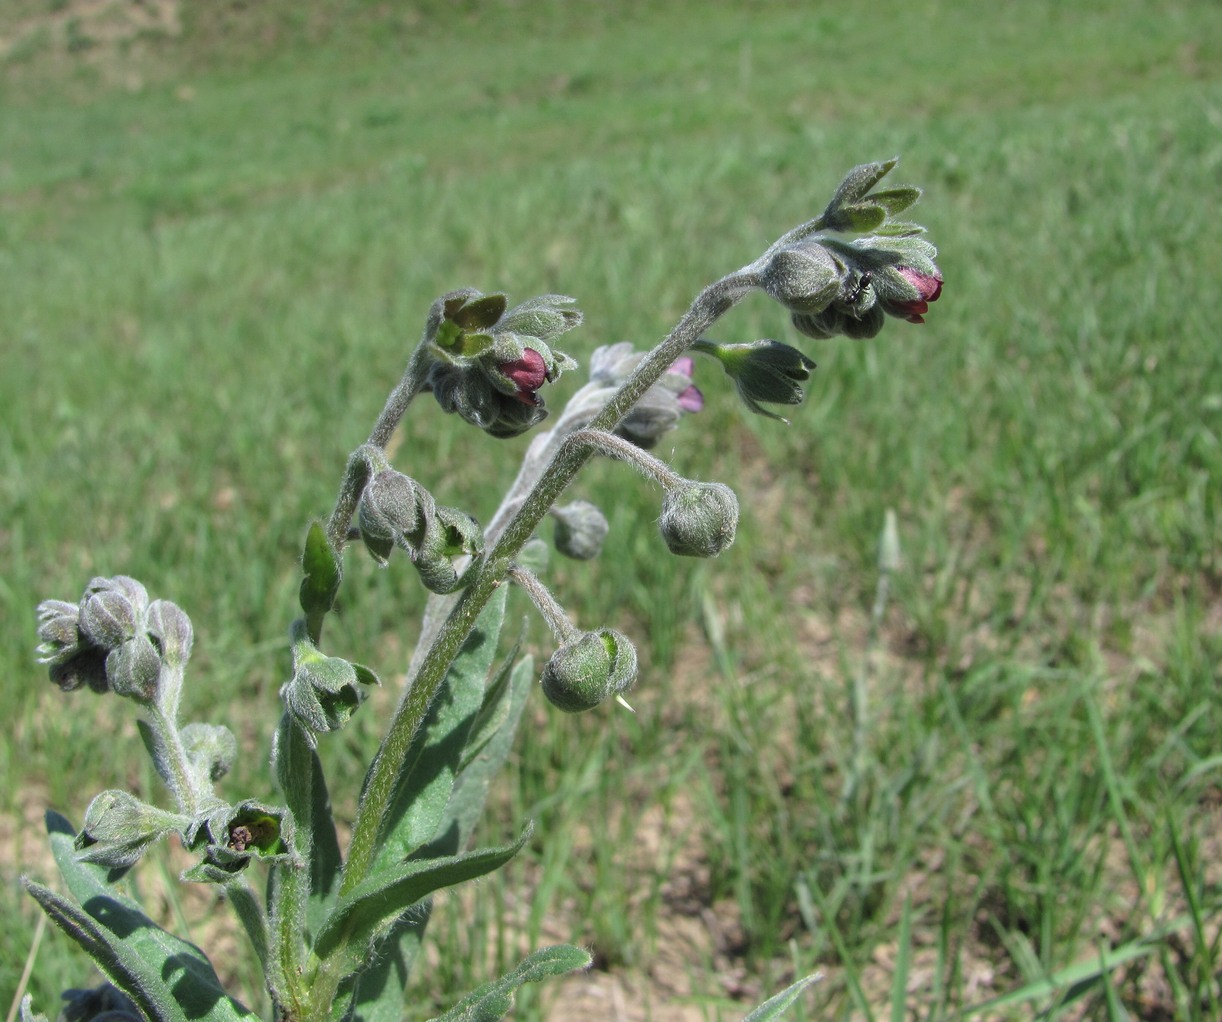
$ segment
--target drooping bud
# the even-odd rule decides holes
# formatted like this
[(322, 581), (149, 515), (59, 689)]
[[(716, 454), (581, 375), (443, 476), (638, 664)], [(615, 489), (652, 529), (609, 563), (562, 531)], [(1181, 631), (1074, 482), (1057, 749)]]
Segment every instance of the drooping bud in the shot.
[(152, 702), (156, 698), (162, 669), (162, 659), (157, 649), (147, 635), (142, 634), (111, 650), (106, 657), (106, 672), (110, 687), (117, 695), (128, 697), (144, 703)]
[(293, 673), (291, 679), (281, 688), (280, 695), (288, 711), (313, 733), (324, 733), (338, 730), (347, 722), (365, 697), (367, 688), (380, 685), (377, 675), (367, 667), (322, 654), (310, 640), (302, 622), (295, 622), (293, 630)]
[(38, 636), (41, 641), (36, 651), (39, 655), (38, 662), (49, 666), (50, 679), (63, 691), (70, 691), (86, 686), (96, 693), (103, 693), (109, 690), (105, 668), (106, 650), (93, 645), (78, 629), (80, 605), (57, 600), (46, 600), (38, 605)]
[(781, 417), (761, 407), (760, 402), (794, 405), (800, 404), (806, 397), (801, 385), (808, 380), (816, 364), (797, 349), (770, 339), (762, 339), (751, 343), (733, 344), (718, 344), (701, 338), (695, 345), (696, 349), (716, 357), (733, 381), (741, 399), (752, 412), (784, 421)]
[(875, 286), (882, 309), (886, 313), (916, 324), (924, 323), (924, 316), (928, 311), (929, 303), (936, 301), (941, 295), (943, 280), (937, 271), (927, 273), (908, 266), (896, 266), (878, 275)]
[(385, 565), (395, 545), (404, 545), (410, 550), (423, 540), (432, 501), (427, 492), (408, 476), (394, 470), (386, 469), (375, 474), (366, 485), (362, 494), (358, 514), (358, 523), (362, 539), (372, 555), (380, 564)]
[(186, 817), (157, 808), (122, 790), (107, 790), (96, 796), (87, 809), (82, 830), (74, 842), (82, 860), (113, 868), (125, 868), (135, 864), (151, 844), (166, 834), (180, 830), (188, 821)]
[(504, 438), (520, 435), (545, 417), (544, 402), (538, 392), (544, 383), (556, 381), (563, 371), (577, 365), (571, 358), (550, 346), (554, 338), (581, 323), (581, 312), (571, 307), (573, 299), (552, 294), (535, 298), (507, 311), (505, 295), (481, 295), (478, 291), (464, 290), (445, 295), (434, 304), (426, 324), (425, 341), (435, 357), (425, 382), (445, 411), (455, 413), (493, 436)]
[(771, 256), (760, 274), (761, 284), (767, 294), (793, 313), (814, 313), (822, 310), (839, 295), (845, 274), (845, 268), (842, 262), (832, 256), (822, 244), (808, 241), (782, 248)]
[(544, 669), (541, 680), (544, 694), (553, 705), (566, 712), (577, 713), (592, 709), (610, 697), (626, 691), (635, 680), (637, 672), (637, 657), (635, 649), (629, 638), (611, 628), (585, 633), (578, 639), (561, 647), (552, 655)]
[[(614, 430), (617, 434), (646, 450), (651, 449), (665, 433), (676, 427), (682, 415), (700, 411), (703, 406), (703, 396), (693, 383), (694, 361), (687, 355), (677, 360), (663, 376), (638, 401)], [(644, 356), (638, 354), (637, 361)]]
[(195, 722), (184, 726), (180, 733), (184, 750), (193, 770), (201, 780), (214, 783), (226, 775), (237, 758), (238, 748), (236, 738), (226, 726)]
[[(497, 438), (511, 438), (522, 434), (546, 418), (547, 414), (543, 399), (535, 393), (535, 404), (521, 400), (514, 394), (506, 394), (483, 373), (463, 369), (436, 362), (429, 372), (428, 385), (444, 412), (457, 414), (466, 421)], [(502, 379), (508, 379), (496, 370)]]
[(564, 556), (578, 560), (588, 560), (598, 556), (609, 531), (609, 525), (606, 518), (598, 507), (588, 501), (578, 500), (565, 505), (553, 507), (550, 512), (555, 520), (554, 542), (557, 550)]
[(90, 643), (107, 650), (113, 649), (144, 630), (144, 617), (149, 604), (147, 592), (139, 582), (126, 576), (116, 576), (112, 578), (94, 578), (87, 587), (80, 603), (80, 630)]
[(666, 492), (658, 527), (671, 553), (684, 556), (709, 557), (717, 556), (734, 541), (739, 512), (737, 499), (732, 489), (721, 483), (683, 481)]
[(193, 629), (189, 618), (183, 610), (171, 601), (160, 599), (152, 602), (149, 606), (147, 617), (147, 632), (157, 647), (162, 659), (168, 666), (182, 668), (190, 658), (193, 644)]
[(536, 392), (547, 379), (546, 365), (541, 355), (535, 349), (527, 347), (520, 358), (500, 363), (495, 367), (516, 387), (512, 396), (515, 400), (532, 407), (538, 406), (541, 400)]

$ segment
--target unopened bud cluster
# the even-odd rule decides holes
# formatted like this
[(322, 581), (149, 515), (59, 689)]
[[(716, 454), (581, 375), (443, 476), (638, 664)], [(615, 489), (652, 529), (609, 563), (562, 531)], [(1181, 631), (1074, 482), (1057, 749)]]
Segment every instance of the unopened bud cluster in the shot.
[(357, 518), (360, 535), (366, 547), (379, 564), (386, 565), (393, 549), (399, 547), (406, 551), (427, 589), (438, 594), (450, 593), (461, 586), (463, 580), (454, 564), (455, 557), (478, 557), (483, 551), (483, 532), (474, 518), (459, 509), (437, 505), (427, 490), (405, 474), (385, 466), (372, 476), (362, 492)]
[(191, 656), (192, 630), (188, 617), (177, 605), (165, 600), (150, 601), (143, 585), (128, 576), (92, 579), (77, 604), (56, 600), (43, 601), (38, 608), (40, 662), (49, 666), (50, 679), (66, 692), (85, 686), (96, 692), (109, 691), (147, 703), (157, 699), (164, 665), (180, 670)]
[[(862, 165), (849, 172), (820, 218), (808, 229), (799, 229), (780, 239), (756, 264), (760, 288), (791, 312), (794, 325), (804, 335), (820, 340), (839, 335), (862, 339), (874, 337), (881, 329), (886, 315), (921, 324), (930, 303), (939, 299), (943, 281), (935, 261), (936, 248), (919, 236), (925, 230), (920, 225), (894, 218), (920, 199), (920, 189), (904, 186), (878, 191), (871, 191), (895, 165), (897, 160)], [(864, 236), (848, 241), (824, 232), (856, 233)]]
[(556, 338), (580, 324), (582, 317), (571, 298), (555, 295), (539, 296), (508, 310), (506, 295), (465, 289), (446, 294), (433, 305), (426, 324), (425, 341), (433, 360), (425, 384), (445, 411), (455, 413), (496, 438), (518, 436), (542, 420), (547, 414), (540, 389), (577, 363), (551, 345)]

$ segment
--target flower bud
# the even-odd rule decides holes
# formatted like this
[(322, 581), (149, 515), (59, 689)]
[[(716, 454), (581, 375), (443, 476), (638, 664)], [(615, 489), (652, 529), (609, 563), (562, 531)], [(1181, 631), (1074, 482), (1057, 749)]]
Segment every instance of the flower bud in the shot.
[(105, 669), (106, 650), (95, 646), (78, 630), (80, 605), (56, 600), (47, 600), (38, 605), (38, 635), (41, 641), (36, 651), (39, 655), (38, 662), (49, 666), (50, 679), (63, 691), (70, 691), (86, 686), (96, 693), (103, 693), (109, 690)]
[(552, 655), (543, 671), (541, 682), (545, 697), (560, 710), (573, 713), (586, 711), (594, 708), (611, 696), (627, 690), (636, 678), (637, 658), (635, 648), (629, 639), (620, 632), (610, 629), (601, 629), (595, 632), (586, 632), (578, 639), (561, 647)]
[(760, 275), (762, 288), (767, 294), (792, 312), (813, 313), (821, 310), (839, 295), (844, 277), (844, 266), (823, 246), (813, 240), (782, 248), (771, 256)]
[(515, 400), (532, 407), (538, 406), (541, 401), (536, 392), (547, 379), (547, 368), (543, 358), (534, 348), (525, 347), (521, 357), (497, 364), (496, 368), (515, 388), (512, 396)]
[[(693, 360), (685, 355), (676, 361), (660, 379), (638, 401), (615, 429), (615, 433), (646, 450), (653, 447), (661, 436), (676, 427), (682, 415), (700, 411), (703, 406), (703, 395), (693, 384)], [(636, 355), (637, 362), (644, 355)]]
[(358, 523), (362, 540), (379, 564), (385, 565), (395, 545), (404, 544), (410, 549), (422, 541), (426, 526), (431, 498), (414, 480), (400, 472), (388, 469), (376, 473), (364, 487), (358, 513)]
[(940, 297), (943, 284), (941, 276), (931, 262), (930, 268), (934, 272), (925, 272), (909, 266), (890, 267), (875, 277), (875, 289), (884, 312), (917, 324), (924, 323), (924, 316), (928, 311), (928, 305)]
[[(456, 413), (467, 422), (498, 438), (510, 438), (522, 434), (547, 417), (543, 399), (536, 394), (534, 404), (521, 400), (516, 393), (506, 395), (483, 372), (473, 369), (466, 369), (438, 362), (429, 370), (428, 385), (442, 409), (448, 413)], [(514, 385), (502, 374), (498, 374), (508, 387)]]
[(698, 350), (714, 355), (734, 382), (739, 396), (752, 412), (777, 419), (781, 417), (761, 407), (759, 402), (799, 405), (805, 397), (801, 384), (808, 380), (816, 364), (797, 349), (768, 338), (741, 344), (717, 344), (702, 338), (696, 345)]
[(156, 696), (161, 675), (162, 661), (157, 649), (146, 635), (139, 635), (107, 653), (105, 664), (107, 677), (111, 690), (117, 695), (128, 697), (144, 703), (152, 702)]
[(221, 779), (230, 769), (237, 758), (238, 750), (236, 738), (226, 726), (195, 722), (184, 726), (180, 733), (185, 753), (194, 771), (201, 778), (212, 784)]
[(739, 511), (736, 496), (731, 488), (721, 483), (704, 483), (685, 481), (670, 489), (665, 495), (659, 525), (663, 537), (672, 553), (685, 556), (710, 557), (717, 556), (734, 541)]
[(609, 530), (609, 524), (600, 509), (590, 502), (580, 500), (561, 506), (553, 507), (550, 512), (555, 519), (554, 541), (557, 550), (564, 556), (578, 560), (589, 560), (599, 555)]
[[(142, 616), (147, 606), (147, 593), (142, 601), (134, 602), (122, 589), (107, 587), (96, 587), (92, 584), (81, 601), (79, 628), (84, 635), (92, 644), (107, 650), (114, 649), (143, 630)], [(95, 580), (95, 582), (108, 582), (111, 580)]]
[(339, 730), (349, 719), (366, 696), (365, 688), (381, 684), (376, 675), (368, 668), (342, 659), (323, 655), (309, 639), (302, 625), (294, 625), (293, 672), (291, 679), (281, 688), (280, 695), (289, 713), (310, 730), (318, 734)]
[(82, 860), (114, 868), (125, 868), (135, 864), (150, 845), (163, 835), (178, 829), (187, 822), (186, 818), (149, 805), (127, 792), (119, 790), (109, 790), (97, 795), (91, 802), (86, 812), (83, 827), (75, 842)]
[(162, 660), (168, 665), (174, 667), (184, 667), (190, 657), (193, 644), (193, 632), (190, 620), (184, 611), (171, 601), (159, 599), (152, 602), (149, 606), (147, 617), (147, 631), (159, 650)]

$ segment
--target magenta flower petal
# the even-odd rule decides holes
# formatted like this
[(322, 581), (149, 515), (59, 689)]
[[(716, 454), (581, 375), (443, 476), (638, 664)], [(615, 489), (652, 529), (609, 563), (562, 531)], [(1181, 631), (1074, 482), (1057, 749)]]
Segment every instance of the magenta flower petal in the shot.
[(684, 411), (690, 413), (695, 413), (702, 410), (704, 402), (703, 396), (700, 390), (693, 385), (688, 387), (676, 396), (680, 408)]
[(541, 355), (533, 349), (525, 348), (521, 359), (499, 364), (498, 368), (518, 389), (513, 396), (524, 403), (532, 406), (540, 403), (535, 392), (546, 380), (546, 365)]

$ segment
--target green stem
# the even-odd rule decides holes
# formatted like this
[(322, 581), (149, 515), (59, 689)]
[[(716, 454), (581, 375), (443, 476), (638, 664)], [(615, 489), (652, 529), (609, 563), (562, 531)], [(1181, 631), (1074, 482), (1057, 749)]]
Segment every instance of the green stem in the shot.
[(293, 857), (289, 862), (273, 866), (276, 880), (269, 906), (271, 933), (270, 967), (266, 969), (272, 992), (291, 1018), (301, 1018), (307, 1002), (317, 1007), (330, 1004), (332, 990), (323, 1001), (305, 973), (307, 910), (310, 888), (313, 837), (314, 777), (313, 754), (308, 733), (287, 711), (282, 717), (277, 737), (275, 769), (293, 821)]
[[(505, 580), (514, 558), (547, 512), (594, 453), (587, 444), (561, 444), (550, 465), (510, 521), (439, 630), (414, 679), (401, 700), (370, 770), (357, 812), (340, 894), (349, 892), (367, 877), (374, 861), (384, 813), (394, 793), (395, 784), (411, 744), (432, 699), (489, 597)], [(630, 409), (704, 331), (758, 285), (756, 275), (747, 269), (732, 274), (704, 289), (665, 340), (649, 352), (590, 425), (590, 429), (612, 431)]]
[[(423, 340), (417, 346), (399, 382), (389, 396), (369, 436), (367, 444), (383, 451), (411, 402), (424, 386), (430, 361), (428, 346)], [(328, 539), (338, 556), (346, 544), (349, 529), (370, 471), (369, 460), (361, 448), (350, 458), (343, 482), (327, 524)]]

